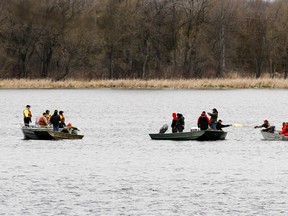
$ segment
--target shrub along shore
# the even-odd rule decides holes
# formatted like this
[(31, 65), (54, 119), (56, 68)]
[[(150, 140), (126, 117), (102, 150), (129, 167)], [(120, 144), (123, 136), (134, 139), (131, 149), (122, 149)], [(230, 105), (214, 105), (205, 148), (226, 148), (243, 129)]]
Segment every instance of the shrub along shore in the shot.
[(15, 89), (52, 89), (61, 88), (65, 89), (96, 88), (120, 88), (135, 89), (139, 88), (156, 89), (160, 89), (164, 88), (171, 89), (228, 89), (263, 88), (271, 88), (288, 89), (288, 80), (284, 79), (280, 79), (262, 78), (258, 79), (246, 78), (237, 78), (235, 79), (178, 79), (174, 80), (168, 79), (154, 79), (150, 80), (130, 79), (126, 80), (122, 79), (118, 80), (102, 80), (80, 81), (76, 80), (54, 81), (46, 79), (39, 79), (35, 80), (31, 79), (4, 79), (0, 80), (0, 88)]

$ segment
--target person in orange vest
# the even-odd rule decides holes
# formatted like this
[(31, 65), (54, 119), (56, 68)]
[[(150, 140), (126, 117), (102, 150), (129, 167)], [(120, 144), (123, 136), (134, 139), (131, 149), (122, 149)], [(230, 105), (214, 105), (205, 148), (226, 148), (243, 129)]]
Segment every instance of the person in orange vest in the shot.
[(32, 113), (30, 109), (31, 106), (29, 105), (28, 104), (24, 110), (23, 109), (24, 123), (25, 127), (29, 127), (29, 124), (32, 123)]
[(47, 113), (43, 113), (43, 114), (39, 119), (39, 123), (40, 127), (47, 127), (49, 124), (47, 120)]
[(59, 111), (59, 115), (61, 120), (60, 121), (59, 128), (64, 128), (66, 126), (65, 121), (64, 111)]

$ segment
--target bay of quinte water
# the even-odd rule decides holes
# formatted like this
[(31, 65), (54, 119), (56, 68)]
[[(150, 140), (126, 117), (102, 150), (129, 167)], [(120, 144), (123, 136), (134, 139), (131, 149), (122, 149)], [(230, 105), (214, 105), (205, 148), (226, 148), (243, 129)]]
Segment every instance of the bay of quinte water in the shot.
[[(1, 89), (0, 94), (1, 113), (0, 146), (0, 215), (183, 215), (288, 215), (288, 141), (266, 141), (261, 138), (260, 129), (254, 129), (254, 125), (261, 125), (266, 118), (279, 130), (283, 121), (288, 121), (288, 90), (282, 90), (153, 90), (123, 90), (107, 89), (75, 90), (9, 90)], [(225, 141), (156, 141), (150, 139), (148, 133), (157, 133), (164, 123), (170, 126), (172, 112), (181, 112), (185, 118), (185, 131), (189, 131), (191, 127), (195, 127), (198, 116), (204, 111), (210, 112), (216, 107), (224, 124), (238, 124), (224, 129), (229, 132)], [(23, 120), (22, 112), (27, 104), (31, 105), (33, 120), (48, 109), (52, 112), (56, 109), (63, 110), (66, 117), (66, 123), (70, 122), (79, 128), (85, 136), (82, 140), (47, 141), (31, 140), (24, 140), (20, 126)]]

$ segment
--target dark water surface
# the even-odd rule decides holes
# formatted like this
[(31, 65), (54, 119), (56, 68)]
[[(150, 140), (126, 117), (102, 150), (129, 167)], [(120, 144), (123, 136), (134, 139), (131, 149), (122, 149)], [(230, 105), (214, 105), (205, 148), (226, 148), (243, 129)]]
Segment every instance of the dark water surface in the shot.
[[(0, 215), (183, 215), (288, 215), (288, 142), (263, 141), (259, 129), (252, 128), (267, 119), (279, 129), (283, 121), (288, 121), (288, 90), (120, 90), (100, 89), (98, 90), (0, 90), (1, 117), (0, 142)], [(224, 124), (240, 123), (243, 127), (228, 127), (227, 140), (209, 142), (187, 141), (183, 142), (169, 141), (152, 141), (147, 133), (157, 132), (164, 123), (170, 125), (172, 112), (182, 112), (186, 120), (186, 132), (191, 127), (195, 127), (197, 118), (203, 110), (210, 111), (214, 107), (218, 109), (220, 117)], [(80, 128), (85, 136), (83, 140), (46, 141), (24, 140), (20, 127), (22, 123), (22, 112), (26, 105), (30, 103), (34, 118), (46, 110), (64, 110), (67, 121)]]

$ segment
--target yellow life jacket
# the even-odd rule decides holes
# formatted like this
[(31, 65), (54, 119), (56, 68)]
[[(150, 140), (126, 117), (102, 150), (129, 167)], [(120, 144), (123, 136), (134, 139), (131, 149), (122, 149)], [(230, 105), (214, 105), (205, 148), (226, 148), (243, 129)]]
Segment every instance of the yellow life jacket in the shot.
[(26, 108), (26, 109), (23, 110), (24, 119), (25, 118), (26, 118), (30, 117), (31, 119), (32, 115), (31, 111)]

